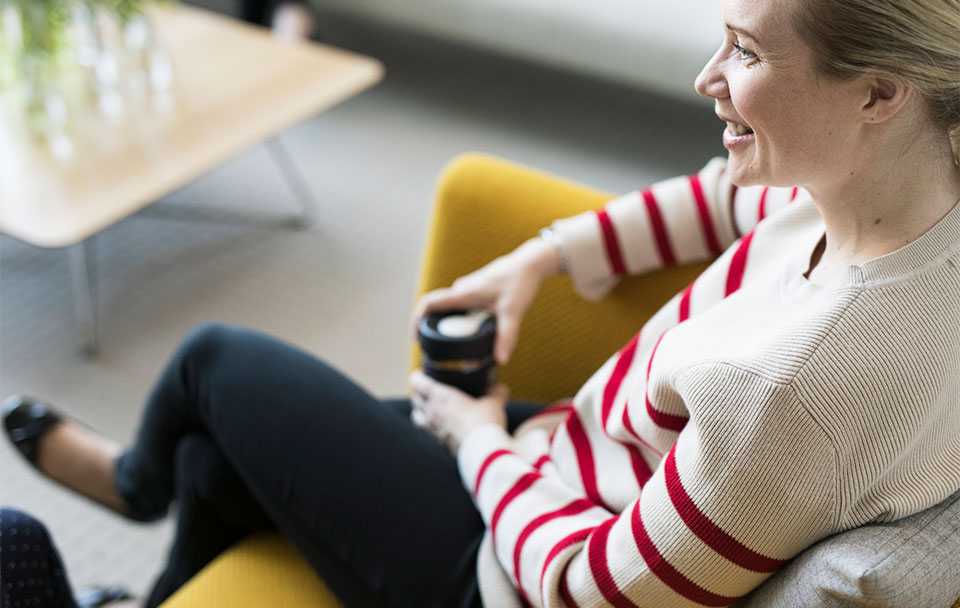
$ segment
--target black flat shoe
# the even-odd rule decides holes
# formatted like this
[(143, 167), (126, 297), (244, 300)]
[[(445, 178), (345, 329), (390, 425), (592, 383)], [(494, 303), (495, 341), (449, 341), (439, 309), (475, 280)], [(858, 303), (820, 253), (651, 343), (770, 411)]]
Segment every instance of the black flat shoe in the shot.
[[(65, 418), (48, 404), (26, 396), (16, 395), (6, 399), (0, 406), (0, 416), (3, 420), (4, 429), (12, 444), (39, 473), (49, 479), (49, 475), (38, 466), (38, 447), (41, 438)], [(57, 482), (64, 487), (125, 518), (141, 523), (148, 523), (161, 519), (166, 513), (166, 508), (142, 507), (138, 508), (127, 499), (125, 510), (119, 511), (109, 505), (102, 504), (98, 500), (67, 484)]]
[(52, 407), (27, 396), (16, 395), (6, 399), (0, 406), (0, 415), (2, 415), (4, 428), (7, 436), (15, 447), (27, 461), (37, 468), (38, 446), (40, 439), (52, 428), (61, 422), (62, 418)]
[(118, 586), (94, 586), (82, 589), (76, 594), (75, 600), (78, 608), (97, 608), (110, 605), (115, 602), (132, 599), (135, 597), (126, 589)]

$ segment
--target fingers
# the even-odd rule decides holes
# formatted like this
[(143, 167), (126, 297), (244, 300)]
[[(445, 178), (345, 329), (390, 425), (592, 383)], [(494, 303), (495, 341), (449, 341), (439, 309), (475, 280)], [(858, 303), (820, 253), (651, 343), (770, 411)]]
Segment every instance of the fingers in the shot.
[(502, 365), (507, 363), (517, 342), (518, 325), (513, 316), (505, 314), (497, 317), (497, 333), (495, 342), (494, 355), (497, 364)]
[(483, 296), (475, 292), (465, 292), (460, 288), (455, 287), (451, 288), (443, 288), (432, 291), (422, 296), (415, 306), (410, 321), (410, 330), (415, 339), (417, 335), (417, 326), (421, 318), (430, 312), (447, 309), (462, 308), (469, 308), (483, 302)]
[(434, 388), (437, 382), (426, 375), (420, 368), (412, 372), (409, 377), (410, 384), (417, 396), (428, 399)]
[(430, 422), (423, 408), (422, 401), (415, 397), (412, 400), (413, 406), (410, 417), (414, 425), (420, 428), (430, 430)]
[(491, 388), (487, 396), (503, 403), (505, 403), (509, 400), (510, 394), (509, 388), (504, 383), (500, 383)]

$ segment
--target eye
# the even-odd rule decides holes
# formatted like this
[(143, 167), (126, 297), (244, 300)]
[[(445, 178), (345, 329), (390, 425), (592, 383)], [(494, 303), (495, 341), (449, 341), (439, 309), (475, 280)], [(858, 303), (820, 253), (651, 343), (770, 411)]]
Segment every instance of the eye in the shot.
[(758, 58), (756, 54), (740, 45), (738, 42), (734, 41), (733, 46), (736, 50), (740, 59), (745, 61)]

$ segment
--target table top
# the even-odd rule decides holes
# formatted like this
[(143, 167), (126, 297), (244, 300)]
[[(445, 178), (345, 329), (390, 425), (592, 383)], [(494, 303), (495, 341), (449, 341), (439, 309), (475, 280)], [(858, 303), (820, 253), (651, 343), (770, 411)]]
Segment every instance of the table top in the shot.
[(170, 96), (151, 97), (149, 113), (129, 110), (123, 124), (103, 126), (91, 137), (80, 139), (66, 159), (43, 140), (31, 135), (14, 112), (0, 106), (0, 232), (41, 247), (62, 247), (75, 244), (128, 216), (211, 169), (228, 158), (310, 116), (356, 94), (380, 80), (384, 69), (376, 60), (321, 44), (281, 41), (266, 30), (197, 8), (178, 6), (154, 10), (153, 19), (160, 41), (168, 52), (174, 68)]

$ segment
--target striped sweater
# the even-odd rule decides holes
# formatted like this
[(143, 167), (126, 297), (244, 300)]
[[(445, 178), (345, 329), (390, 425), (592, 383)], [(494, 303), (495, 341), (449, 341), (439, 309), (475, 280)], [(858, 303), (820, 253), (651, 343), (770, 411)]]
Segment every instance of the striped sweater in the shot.
[(635, 606), (656, 608), (732, 605), (805, 548), (831, 534), (872, 522), (887, 522), (930, 507), (960, 488), (960, 205), (909, 246), (854, 267), (833, 285), (818, 285), (803, 277), (825, 226), (809, 194), (795, 188), (734, 188), (725, 173), (726, 159), (716, 158), (696, 175), (668, 180), (609, 202), (603, 209), (554, 222), (575, 288), (586, 299), (599, 299), (624, 275), (716, 257), (706, 271), (668, 302), (587, 381), (570, 403), (559, 403), (523, 424), (512, 437), (494, 424), (481, 427), (468, 434), (457, 453), (461, 475), (488, 527), (477, 559), (480, 587), (485, 606)]

